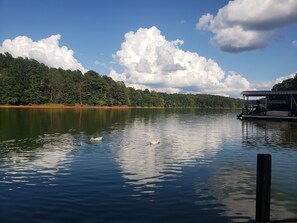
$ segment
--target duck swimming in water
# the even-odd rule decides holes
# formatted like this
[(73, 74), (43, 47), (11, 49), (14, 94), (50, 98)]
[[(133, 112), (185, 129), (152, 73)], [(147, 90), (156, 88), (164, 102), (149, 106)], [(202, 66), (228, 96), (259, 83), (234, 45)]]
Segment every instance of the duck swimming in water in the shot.
[(160, 141), (158, 140), (154, 141), (150, 141), (150, 145), (155, 145), (160, 144)]
[(91, 142), (97, 142), (102, 141), (103, 137), (90, 137), (89, 140)]

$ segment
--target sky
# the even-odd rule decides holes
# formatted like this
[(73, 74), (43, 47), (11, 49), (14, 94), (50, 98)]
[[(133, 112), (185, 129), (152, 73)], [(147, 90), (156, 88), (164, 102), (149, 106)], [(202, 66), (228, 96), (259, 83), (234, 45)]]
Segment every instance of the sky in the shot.
[(240, 92), (244, 90), (268, 90), (276, 83), (293, 76), (297, 71), (297, 0), (235, 0), (231, 1), (223, 0), (152, 0), (148, 1), (128, 0), (0, 0), (0, 53), (9, 52), (15, 57), (25, 57), (34, 59), (45, 64), (50, 67), (59, 67), (72, 70), (80, 70), (84, 73), (89, 70), (93, 70), (102, 75), (107, 75), (118, 81), (124, 81), (126, 85), (139, 89), (147, 89), (171, 93), (197, 93), (223, 95), (233, 97), (240, 97)]

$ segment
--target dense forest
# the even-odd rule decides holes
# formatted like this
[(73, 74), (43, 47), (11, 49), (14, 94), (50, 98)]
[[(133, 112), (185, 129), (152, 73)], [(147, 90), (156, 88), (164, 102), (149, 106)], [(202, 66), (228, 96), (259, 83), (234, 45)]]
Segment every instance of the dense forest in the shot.
[(233, 108), (242, 106), (242, 100), (220, 96), (197, 94), (170, 94), (147, 90), (137, 90), (131, 87), (126, 87), (123, 82), (116, 82), (108, 76), (101, 75), (93, 71), (88, 71), (83, 75), (79, 70), (75, 71), (51, 68), (33, 59), (21, 58), (14, 58), (8, 53), (0, 54), (0, 104), (17, 105), (55, 104), (74, 105), (76, 104), (98, 106), (151, 106), (174, 107), (188, 107), (211, 108)]
[(283, 81), (280, 83), (274, 85), (272, 89), (274, 91), (292, 90), (297, 90), (297, 72), (293, 78), (290, 78)]

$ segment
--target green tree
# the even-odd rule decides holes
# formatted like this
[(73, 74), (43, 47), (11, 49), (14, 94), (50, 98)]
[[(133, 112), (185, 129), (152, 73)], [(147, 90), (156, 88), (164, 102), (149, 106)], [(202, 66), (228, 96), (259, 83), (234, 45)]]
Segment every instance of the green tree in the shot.
[(103, 90), (104, 84), (105, 86), (104, 81), (101, 76), (99, 76), (96, 72), (92, 71), (87, 71), (83, 76), (81, 89), (82, 87), (82, 100), (84, 104), (95, 105), (105, 105), (107, 104), (106, 100), (107, 100)]
[[(181, 107), (217, 108), (230, 107), (242, 107), (243, 101), (240, 99), (235, 99), (219, 96), (199, 94), (175, 94), (159, 93), (155, 91), (143, 90), (137, 90), (131, 87), (126, 87), (123, 82), (116, 82), (111, 78), (107, 76), (102, 76), (93, 71), (87, 71), (84, 75), (79, 71), (73, 71), (53, 68), (49, 68), (43, 64), (36, 61), (22, 58), (14, 58), (8, 53), (0, 54), (0, 104), (12, 104), (16, 105), (52, 103), (77, 104), (75, 103), (94, 105), (106, 105), (110, 106), (117, 105), (148, 106)], [(297, 80), (297, 74), (295, 77), (275, 86), (273, 90), (280, 90), (285, 89), (292, 90), (296, 90)]]
[(80, 83), (83, 77), (81, 72), (77, 70), (78, 71), (72, 71), (68, 70), (63, 72), (63, 100), (65, 104), (73, 104), (80, 103), (81, 93), (79, 90), (80, 90)]
[(63, 84), (62, 71), (61, 69), (51, 68), (50, 68), (47, 73), (46, 81), (48, 85), (49, 93), (49, 98), (48, 102), (51, 103), (57, 104), (58, 103), (63, 103)]
[(293, 78), (290, 78), (283, 81), (280, 83), (274, 85), (272, 89), (272, 91), (276, 91), (293, 90), (297, 90), (297, 72)]

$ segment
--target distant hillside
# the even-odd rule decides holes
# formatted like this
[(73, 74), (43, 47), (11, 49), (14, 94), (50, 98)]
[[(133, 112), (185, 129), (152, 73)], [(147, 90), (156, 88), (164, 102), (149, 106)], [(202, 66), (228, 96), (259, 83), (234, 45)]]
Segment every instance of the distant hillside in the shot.
[(297, 90), (297, 74), (296, 72), (295, 77), (287, 79), (287, 80), (282, 81), (282, 82), (277, 84), (273, 86), (272, 91), (276, 91), (293, 90)]
[(196, 94), (169, 94), (146, 90), (137, 90), (130, 87), (126, 87), (123, 82), (116, 82), (108, 76), (100, 75), (93, 71), (89, 71), (83, 74), (78, 70), (74, 71), (52, 68), (47, 67), (43, 64), (31, 59), (18, 58), (14, 58), (8, 53), (0, 54), (0, 104), (20, 105), (39, 104), (63, 104), (70, 105), (79, 104), (101, 106), (149, 106), (172, 107), (188, 107), (211, 108), (230, 108), (241, 107), (243, 103), (241, 99), (237, 99), (220, 96)]

